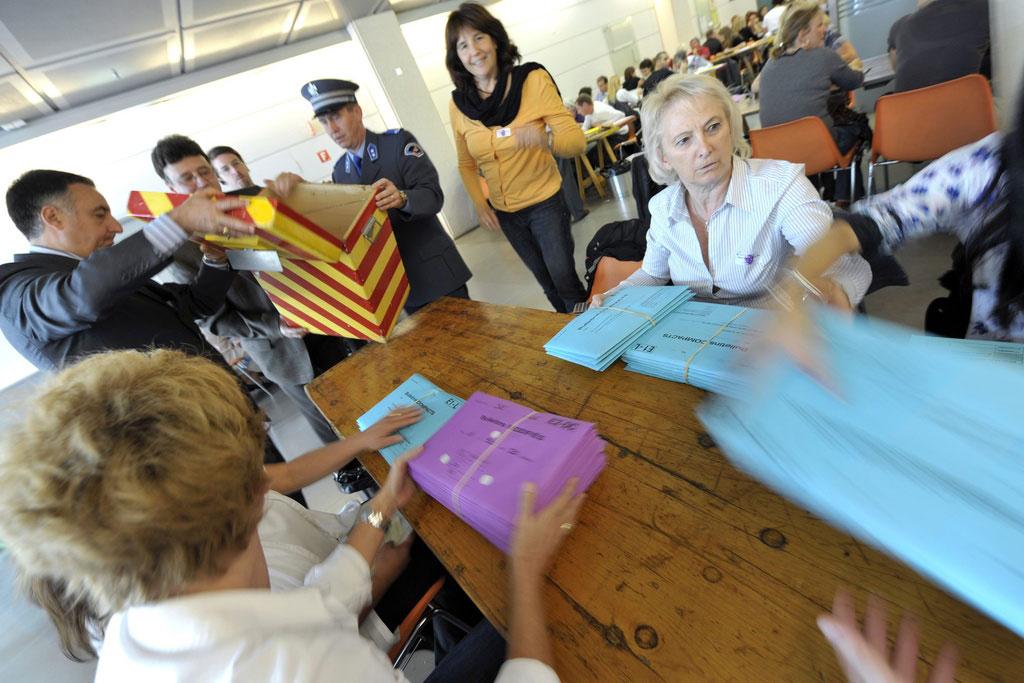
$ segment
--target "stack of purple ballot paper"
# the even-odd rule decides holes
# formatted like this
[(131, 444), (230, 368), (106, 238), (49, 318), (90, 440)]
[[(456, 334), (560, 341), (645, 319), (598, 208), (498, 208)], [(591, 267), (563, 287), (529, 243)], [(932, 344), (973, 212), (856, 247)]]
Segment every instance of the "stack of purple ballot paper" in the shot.
[(605, 466), (604, 442), (599, 438), (594, 424), (538, 411), (477, 391), (424, 445), (422, 453), (409, 463), (411, 475), (419, 486), (503, 551), (507, 552), (516, 520), (523, 483), (531, 482), (537, 487), (535, 510), (542, 509), (558, 495), (571, 477), (579, 478), (577, 492), (584, 492)]

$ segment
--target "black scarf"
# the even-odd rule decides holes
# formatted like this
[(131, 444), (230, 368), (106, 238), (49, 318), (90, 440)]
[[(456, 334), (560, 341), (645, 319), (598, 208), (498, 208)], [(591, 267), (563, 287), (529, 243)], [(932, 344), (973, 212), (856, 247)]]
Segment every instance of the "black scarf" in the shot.
[[(502, 73), (497, 80), (495, 92), (485, 99), (481, 98), (475, 86), (468, 92), (453, 90), (452, 97), (457, 107), (466, 117), (480, 122), (486, 126), (506, 126), (517, 116), (521, 103), (523, 85), (528, 75), (536, 69), (546, 70), (540, 63), (527, 62)], [(509, 75), (511, 78), (511, 85), (506, 96), (502, 100)]]

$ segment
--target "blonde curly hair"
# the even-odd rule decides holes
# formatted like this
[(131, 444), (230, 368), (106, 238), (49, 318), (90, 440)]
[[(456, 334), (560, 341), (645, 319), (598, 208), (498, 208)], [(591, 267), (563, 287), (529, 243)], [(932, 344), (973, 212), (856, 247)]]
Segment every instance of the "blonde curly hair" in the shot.
[(20, 580), (55, 620), (67, 656), (95, 655), (90, 642), (105, 616), (133, 605), (169, 598), (194, 579), (219, 575), (233, 558), (246, 547), (259, 520), (267, 480), (262, 462), (265, 436), (262, 419), (229, 372), (210, 361), (171, 350), (121, 351), (93, 356), (55, 375), (30, 403), (23, 421), (10, 431), (0, 449), (0, 533), (20, 573)]

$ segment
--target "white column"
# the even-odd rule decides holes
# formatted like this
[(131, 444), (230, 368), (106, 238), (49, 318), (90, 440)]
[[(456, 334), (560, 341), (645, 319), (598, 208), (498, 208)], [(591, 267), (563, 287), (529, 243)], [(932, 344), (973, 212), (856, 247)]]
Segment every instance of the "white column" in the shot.
[(989, 0), (991, 30), (994, 92), (1002, 126), (1005, 130), (1011, 121), (1022, 92), (1020, 87), (1024, 76), (1024, 42), (1019, 38), (1024, 30), (1024, 3), (1019, 0)]
[(445, 201), (440, 217), (446, 228), (453, 237), (460, 235), (476, 225), (475, 215), (458, 173), (454, 144), (433, 102), (429, 91), (405, 40), (395, 12), (389, 11), (357, 19), (347, 26), (355, 43), (360, 47), (377, 78), (378, 84), (367, 84), (385, 120), (412, 132), (431, 159), (438, 171)]

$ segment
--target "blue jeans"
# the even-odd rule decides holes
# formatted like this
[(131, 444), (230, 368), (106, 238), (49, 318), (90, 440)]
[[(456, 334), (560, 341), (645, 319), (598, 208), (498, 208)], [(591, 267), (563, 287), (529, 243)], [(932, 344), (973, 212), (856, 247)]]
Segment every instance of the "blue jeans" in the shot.
[(503, 232), (516, 252), (537, 280), (554, 309), (558, 312), (570, 312), (575, 304), (586, 300), (586, 293), (576, 273), (574, 262), (574, 245), (569, 214), (560, 191), (550, 198), (515, 212), (495, 211)]

